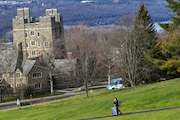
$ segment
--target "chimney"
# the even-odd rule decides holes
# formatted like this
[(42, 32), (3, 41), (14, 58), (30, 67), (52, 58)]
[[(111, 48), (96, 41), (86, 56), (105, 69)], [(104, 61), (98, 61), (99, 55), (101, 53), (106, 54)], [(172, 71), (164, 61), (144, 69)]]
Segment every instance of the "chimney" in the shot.
[(22, 43), (21, 41), (18, 45), (18, 60), (23, 60), (23, 54), (22, 47)]
[(72, 59), (72, 52), (67, 52), (67, 59)]
[(42, 63), (43, 61), (43, 55), (41, 55), (43, 54), (39, 55), (39, 62)]
[(21, 51), (22, 51), (22, 43), (21, 41), (18, 45), (18, 50)]

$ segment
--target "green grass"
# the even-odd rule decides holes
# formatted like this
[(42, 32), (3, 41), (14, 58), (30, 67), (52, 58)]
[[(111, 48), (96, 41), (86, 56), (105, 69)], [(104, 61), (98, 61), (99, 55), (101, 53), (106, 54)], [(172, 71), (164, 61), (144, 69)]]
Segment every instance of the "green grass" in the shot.
[(177, 109), (173, 110), (168, 110), (156, 112), (147, 113), (139, 114), (124, 116), (120, 116), (108, 118), (103, 118), (99, 120), (110, 120), (108, 119), (113, 120), (121, 120), (119, 119), (124, 120), (179, 120), (180, 118), (180, 109)]
[[(106, 116), (111, 115), (111, 107), (113, 106), (113, 102), (114, 96), (121, 100), (121, 106), (120, 108), (123, 113), (143, 111), (146, 110), (163, 108), (176, 106), (180, 106), (180, 88), (179, 90), (180, 83), (180, 79), (171, 80), (154, 84), (146, 85), (132, 88), (128, 88), (117, 90), (108, 91), (106, 90), (95, 91), (89, 94), (89, 98), (86, 98), (85, 94), (72, 97), (35, 105), (23, 107), (16, 108), (11, 110), (0, 110), (0, 120), (56, 120), (70, 120), (75, 120), (85, 118), (90, 118), (100, 116)], [(163, 116), (167, 111), (163, 111), (157, 113), (148, 113), (136, 115), (124, 116), (122, 120), (130, 120), (136, 118), (137, 120), (142, 117), (143, 118), (148, 117), (146, 118), (150, 120), (153, 114), (154, 117), (158, 116)], [(180, 119), (179, 114), (179, 109), (170, 111), (167, 117), (174, 118), (170, 116), (174, 116)], [(109, 119), (119, 118), (118, 117), (114, 117)]]
[(7, 98), (3, 98), (3, 102), (7, 102), (16, 101), (17, 99), (17, 97), (5, 97)]
[[(18, 97), (5, 97), (7, 98), (3, 98), (3, 102), (9, 102), (16, 101)], [(39, 98), (44, 97), (51, 96), (51, 93), (45, 93), (42, 95), (37, 95), (31, 97), (35, 98)], [(65, 93), (62, 92), (55, 92), (54, 95), (61, 95)], [(30, 97), (30, 96), (25, 96), (24, 100), (27, 99), (31, 98)]]

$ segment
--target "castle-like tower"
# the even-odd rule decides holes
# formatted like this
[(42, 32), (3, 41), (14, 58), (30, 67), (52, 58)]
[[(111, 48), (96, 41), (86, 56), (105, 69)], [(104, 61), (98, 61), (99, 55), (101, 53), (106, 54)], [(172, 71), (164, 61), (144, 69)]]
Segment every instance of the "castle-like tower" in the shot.
[(13, 29), (13, 36), (14, 48), (18, 48), (18, 44), (22, 43), (23, 59), (25, 59), (37, 57), (42, 54), (43, 54), (44, 57), (49, 57), (49, 56), (57, 58), (63, 58), (66, 56), (65, 47), (64, 34), (63, 21), (62, 16), (58, 13), (57, 9), (47, 9), (46, 12), (46, 16), (41, 16), (38, 18), (31, 17), (29, 8), (20, 8), (18, 9), (17, 10), (17, 15), (16, 17), (12, 19)]

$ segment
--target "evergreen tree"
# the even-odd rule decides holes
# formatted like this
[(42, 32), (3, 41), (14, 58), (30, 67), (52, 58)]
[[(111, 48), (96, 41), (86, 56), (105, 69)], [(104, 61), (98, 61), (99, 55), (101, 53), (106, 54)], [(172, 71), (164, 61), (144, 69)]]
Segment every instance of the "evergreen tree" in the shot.
[(163, 37), (163, 41), (161, 42), (160, 43), (158, 47), (160, 47), (159, 54), (161, 51), (161, 56), (157, 57), (159, 58), (154, 58), (154, 62), (161, 70), (166, 71), (167, 75), (168, 75), (167, 77), (171, 78), (175, 78), (180, 77), (180, 37), (179, 32), (175, 31), (173, 33), (171, 32), (172, 33), (167, 35), (169, 36)]
[[(180, 0), (177, 1), (173, 0), (166, 0), (168, 3), (167, 7), (171, 9), (172, 9), (172, 11), (176, 13), (176, 15), (175, 17), (171, 16), (171, 22), (166, 24), (160, 24), (160, 26), (166, 30), (167, 30), (168, 34), (165, 36), (163, 36), (163, 40), (160, 42), (158, 47), (160, 47), (159, 51), (156, 52), (160, 53), (161, 51), (161, 56), (157, 57), (158, 56), (154, 57), (154, 63), (162, 70), (166, 71), (166, 72), (170, 78), (173, 78), (180, 77), (180, 34), (179, 36), (180, 27), (179, 29), (180, 23)], [(162, 57), (163, 56), (165, 57)]]
[(138, 12), (135, 18), (134, 30), (140, 35), (136, 35), (138, 40), (141, 45), (140, 50), (142, 52), (141, 54), (143, 59), (139, 66), (143, 72), (140, 73), (142, 73), (141, 76), (144, 76), (143, 81), (149, 82), (156, 81), (157, 78), (155, 78), (153, 77), (157, 75), (152, 75), (154, 71), (157, 71), (157, 66), (156, 68), (154, 64), (147, 59), (147, 56), (152, 56), (153, 54), (154, 48), (155, 50), (155, 46), (157, 43), (156, 30), (154, 24), (154, 23), (150, 15), (149, 14), (148, 10), (146, 8), (145, 4), (142, 2), (140, 5)]
[(134, 26), (136, 32), (137, 31), (141, 31), (140, 34), (141, 34), (140, 38), (137, 39), (141, 40), (142, 38), (142, 42), (144, 43), (143, 49), (147, 52), (151, 52), (150, 51), (156, 44), (157, 37), (156, 36), (156, 31), (153, 20), (152, 20), (150, 15), (149, 14), (148, 10), (146, 8), (145, 4), (142, 2), (140, 5), (140, 7), (137, 14), (135, 18), (135, 25), (134, 23), (135, 27)]
[[(124, 35), (124, 41), (123, 45), (120, 46), (123, 47), (123, 48), (120, 53), (122, 54), (122, 60), (123, 74), (124, 74), (123, 78), (132, 86), (133, 86), (144, 83), (144, 81), (148, 84), (150, 79), (151, 81), (150, 75), (151, 77), (150, 72), (155, 70), (152, 70), (153, 66), (153, 64), (147, 60), (149, 59), (146, 58), (146, 54), (150, 54), (152, 50), (156, 44), (156, 32), (153, 21), (146, 8), (145, 4), (142, 2), (137, 12), (137, 14), (134, 18), (132, 22), (127, 23), (125, 23), (129, 21), (127, 19), (122, 26), (122, 30), (123, 29), (125, 28), (125, 32), (126, 31)], [(122, 23), (124, 22), (122, 21), (121, 21)]]
[(160, 23), (159, 24), (161, 27), (167, 31), (172, 31), (178, 28), (180, 24), (180, 0), (166, 0), (168, 4), (166, 7), (170, 8), (172, 11), (172, 12), (176, 13), (176, 16), (171, 16), (170, 21), (172, 22), (164, 24)]

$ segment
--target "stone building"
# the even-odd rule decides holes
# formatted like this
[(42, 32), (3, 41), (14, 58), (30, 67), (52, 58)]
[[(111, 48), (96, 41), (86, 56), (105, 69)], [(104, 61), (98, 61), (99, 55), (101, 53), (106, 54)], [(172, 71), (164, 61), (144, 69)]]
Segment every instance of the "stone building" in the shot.
[(64, 36), (63, 20), (61, 15), (59, 14), (57, 9), (46, 9), (46, 16), (40, 16), (39, 18), (31, 17), (30, 14), (30, 9), (28, 8), (20, 8), (18, 9), (17, 10), (17, 15), (16, 17), (12, 19), (13, 29), (13, 35), (14, 49), (18, 48), (18, 44), (22, 43), (23, 57), (23, 59), (27, 59), (37, 57), (42, 54), (44, 58), (49, 57), (49, 56), (55, 58), (65, 58), (66, 56)]
[(20, 93), (24, 94), (25, 90), (30, 89), (30, 92), (37, 93), (41, 93), (45, 92), (50, 91), (51, 86), (50, 82), (50, 78), (49, 69), (51, 69), (54, 85), (53, 83), (53, 88), (57, 89), (65, 88), (77, 85), (72, 78), (76, 59), (73, 59), (71, 51), (66, 54), (64, 36), (64, 32), (62, 16), (57, 12), (57, 9), (46, 9), (46, 16), (41, 16), (38, 18), (31, 17), (29, 8), (21, 8), (17, 10), (17, 16), (12, 19), (13, 29), (13, 45), (14, 49), (8, 50), (0, 50), (0, 61), (4, 61), (0, 63), (0, 77), (1, 81), (7, 82), (6, 86), (10, 86), (10, 90), (15, 94)]
[(53, 87), (56, 89), (60, 89), (75, 86), (74, 80), (71, 80), (73, 75), (74, 66), (76, 61), (75, 59), (70, 59), (72, 58), (70, 55), (66, 58), (68, 59), (54, 59), (51, 64), (51, 70), (48, 70), (49, 68), (48, 64), (43, 59), (43, 55), (41, 55), (35, 58), (31, 59), (23, 59), (22, 44), (18, 44), (18, 49), (14, 50), (0, 50), (0, 88), (6, 88), (6, 90), (4, 89), (4, 95), (10, 94), (19, 95), (23, 96), (29, 94), (37, 94), (47, 92), (51, 91), (50, 90), (50, 75), (49, 71), (51, 71), (51, 75), (53, 78)]
[[(40, 56), (37, 58), (33, 60), (31, 60), (27, 59), (23, 60), (22, 55), (22, 48), (20, 43), (18, 50), (1, 50), (0, 53), (0, 62), (1, 60), (0, 67), (0, 79), (6, 82), (6, 86), (10, 86), (11, 90), (12, 88), (12, 93), (15, 94), (20, 93), (20, 91), (24, 93), (27, 88), (30, 88), (32, 93), (40, 93), (49, 91), (49, 86), (48, 73), (46, 64), (42, 61), (42, 56)], [(2, 83), (0, 80), (0, 85), (1, 87)]]

